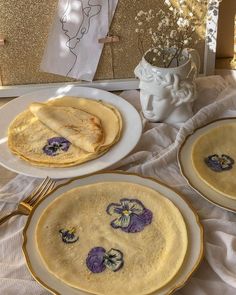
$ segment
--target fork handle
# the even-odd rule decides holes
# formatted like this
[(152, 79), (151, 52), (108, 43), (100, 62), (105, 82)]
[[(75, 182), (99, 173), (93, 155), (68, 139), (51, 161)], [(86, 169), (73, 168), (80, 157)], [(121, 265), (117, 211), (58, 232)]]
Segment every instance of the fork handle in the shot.
[(7, 215), (1, 218), (0, 219), (0, 225), (1, 225), (7, 221), (7, 220), (16, 215), (22, 214), (22, 212), (18, 210), (16, 210)]

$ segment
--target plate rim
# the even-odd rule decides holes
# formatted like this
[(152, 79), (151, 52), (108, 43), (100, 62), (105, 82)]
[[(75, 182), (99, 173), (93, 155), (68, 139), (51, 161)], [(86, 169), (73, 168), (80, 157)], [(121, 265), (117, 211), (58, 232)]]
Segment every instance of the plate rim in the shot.
[[(205, 251), (204, 250), (204, 240), (205, 240), (203, 227), (200, 221), (200, 219), (196, 211), (184, 195), (177, 190), (159, 180), (155, 179), (154, 177), (148, 176), (144, 176), (136, 173), (119, 170), (107, 170), (105, 171), (95, 172), (87, 175), (79, 176), (70, 179), (64, 183), (58, 185), (51, 191), (49, 195), (53, 193), (57, 190), (64, 186), (68, 185), (74, 181), (99, 174), (116, 174), (136, 176), (145, 179), (150, 180), (176, 193), (186, 204), (193, 213), (195, 218), (196, 223), (199, 229), (200, 235), (200, 241), (201, 245), (198, 257), (192, 269), (181, 282), (175, 285), (166, 295), (172, 295), (176, 291), (186, 285), (188, 281), (199, 267), (203, 259)], [(44, 200), (48, 195), (41, 199), (33, 208), (28, 217), (22, 233), (23, 239), (22, 249), (25, 259), (27, 267), (34, 278), (38, 283), (51, 292), (56, 295), (62, 295), (42, 281), (35, 273), (31, 264), (29, 256), (27, 250), (27, 231), (31, 221), (31, 219), (36, 209)], [(152, 295), (152, 293), (146, 295)], [(153, 291), (155, 292), (159, 290)]]
[(178, 150), (177, 154), (177, 158), (178, 164), (181, 174), (185, 179), (190, 187), (199, 194), (199, 195), (212, 204), (216, 205), (216, 206), (231, 212), (235, 213), (236, 211), (236, 209), (234, 209), (225, 205), (223, 205), (219, 203), (216, 201), (214, 201), (207, 197), (207, 195), (202, 192), (201, 189), (197, 188), (188, 177), (185, 168), (184, 170), (184, 166), (181, 160), (181, 157), (182, 151), (186, 143), (190, 138), (190, 137), (194, 135), (195, 132), (204, 128), (214, 123), (221, 121), (232, 120), (236, 120), (236, 117), (226, 117), (222, 118), (216, 119), (203, 125), (200, 127), (195, 128), (191, 133), (186, 136), (184, 140), (181, 144)]
[[(49, 99), (54, 97), (67, 96), (81, 96), (86, 97), (93, 100), (98, 101), (103, 92), (105, 96), (104, 101), (113, 105), (117, 107), (123, 117), (123, 122), (127, 122), (127, 115), (125, 112), (125, 105), (123, 104), (128, 104), (133, 111), (132, 115), (138, 118), (136, 122), (138, 127), (136, 134), (137, 139), (134, 143), (128, 150), (125, 154), (121, 153), (119, 157), (117, 150), (115, 150), (115, 155), (118, 159), (113, 162), (108, 164), (101, 168), (92, 168), (95, 166), (91, 166), (91, 162), (101, 159), (105, 156), (106, 157), (112, 149), (96, 158), (84, 163), (80, 163), (85, 166), (88, 162), (90, 167), (83, 166), (81, 169), (87, 171), (77, 172), (74, 170), (80, 171), (79, 166), (81, 165), (60, 168), (52, 167), (49, 172), (45, 169), (47, 169), (51, 167), (36, 166), (24, 161), (20, 158), (13, 154), (11, 155), (11, 159), (24, 162), (25, 167), (18, 167), (18, 165), (14, 168), (16, 163), (8, 165), (7, 162), (9, 162), (10, 158), (5, 161), (0, 161), (0, 165), (9, 170), (19, 174), (25, 175), (29, 177), (34, 177), (43, 178), (47, 176), (47, 172), (51, 174), (50, 177), (54, 179), (69, 178), (86, 175), (107, 169), (115, 164), (120, 161), (135, 149), (141, 138), (143, 129), (142, 119), (139, 112), (129, 101), (122, 97), (118, 95), (108, 91), (101, 89), (90, 87), (86, 87), (83, 86), (79, 87), (72, 87), (66, 91), (62, 94), (55, 92), (62, 87), (51, 88), (35, 91), (18, 97), (12, 100), (0, 107), (0, 114), (6, 108), (13, 107), (16, 103), (17, 105), (22, 103), (22, 101), (24, 105), (24, 96), (28, 104), (34, 100), (30, 101), (30, 96), (41, 95), (47, 96), (41, 101), (45, 101)], [(120, 139), (117, 144), (121, 143), (124, 132), (124, 130), (128, 128), (123, 126), (121, 135)], [(121, 110), (111, 101), (117, 98), (117, 105), (122, 104)], [(25, 106), (23, 110), (17, 111), (17, 113), (11, 121), (25, 109)], [(7, 127), (3, 129), (4, 133), (7, 138)], [(58, 169), (62, 169), (65, 168), (64, 172), (63, 170), (59, 171), (60, 177), (57, 176)], [(87, 94), (79, 94), (80, 90), (82, 92), (87, 92)], [(70, 95), (71, 91), (77, 92), (77, 94), (71, 94)], [(94, 163), (94, 165), (99, 167), (98, 162)], [(107, 96), (111, 96), (111, 99), (107, 98)], [(29, 168), (32, 167), (33, 171)], [(125, 134), (127, 137), (127, 132)], [(109, 158), (111, 159), (113, 155)], [(107, 158), (104, 160), (107, 161)], [(8, 125), (9, 127), (10, 121)], [(29, 169), (28, 171), (27, 166)], [(69, 174), (68, 176), (67, 171)]]

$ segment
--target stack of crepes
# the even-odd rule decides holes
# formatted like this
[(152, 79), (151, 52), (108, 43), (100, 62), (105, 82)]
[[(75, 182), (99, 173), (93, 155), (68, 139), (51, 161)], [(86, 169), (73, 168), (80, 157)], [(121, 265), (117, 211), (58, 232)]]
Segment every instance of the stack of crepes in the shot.
[(73, 166), (98, 157), (107, 152), (120, 138), (122, 127), (122, 119), (118, 110), (114, 107), (101, 101), (83, 98), (65, 96), (65, 97), (50, 100), (45, 103), (32, 103), (28, 109), (18, 115), (10, 125), (8, 131), (8, 145), (11, 151), (18, 156), (34, 165), (52, 167), (64, 167)]

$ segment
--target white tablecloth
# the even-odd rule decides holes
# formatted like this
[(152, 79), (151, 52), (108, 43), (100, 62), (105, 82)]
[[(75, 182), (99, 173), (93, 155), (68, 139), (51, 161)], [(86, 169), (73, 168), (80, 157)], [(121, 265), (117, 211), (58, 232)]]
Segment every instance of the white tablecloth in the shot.
[[(193, 129), (218, 118), (229, 116), (236, 116), (236, 90), (222, 78), (218, 76), (197, 79), (199, 99), (194, 104), (195, 115), (182, 126), (173, 126), (162, 123), (146, 123), (142, 137), (138, 145), (131, 154), (113, 167), (155, 177), (182, 192), (197, 211), (204, 227), (205, 239), (205, 257), (200, 267), (184, 287), (175, 293), (179, 295), (231, 295), (236, 294), (236, 214), (230, 213), (208, 203), (189, 187), (181, 175), (177, 163), (177, 149), (187, 134), (191, 133)], [(6, 225), (0, 227), (0, 294), (7, 295), (50, 294), (36, 282), (32, 278), (27, 268), (21, 251), (22, 237), (22, 231), (27, 217), (21, 216), (10, 220)], [(24, 198), (40, 180), (19, 175), (9, 183), (0, 189), (0, 210), (2, 215), (12, 210), (20, 200)], [(120, 94), (140, 110), (138, 91), (127, 91)]]

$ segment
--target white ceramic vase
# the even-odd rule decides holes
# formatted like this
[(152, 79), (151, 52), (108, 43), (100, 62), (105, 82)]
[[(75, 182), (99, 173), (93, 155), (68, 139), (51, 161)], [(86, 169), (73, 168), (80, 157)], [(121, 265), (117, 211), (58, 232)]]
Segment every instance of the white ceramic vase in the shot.
[(143, 114), (146, 119), (152, 122), (181, 123), (189, 119), (192, 115), (192, 104), (196, 97), (196, 88), (194, 80), (199, 72), (200, 62), (200, 58), (198, 52), (194, 49), (184, 49), (183, 52), (185, 59), (184, 63), (177, 67), (163, 68), (153, 66), (147, 62), (144, 55), (141, 61), (135, 69), (134, 74), (139, 78), (140, 98)]

